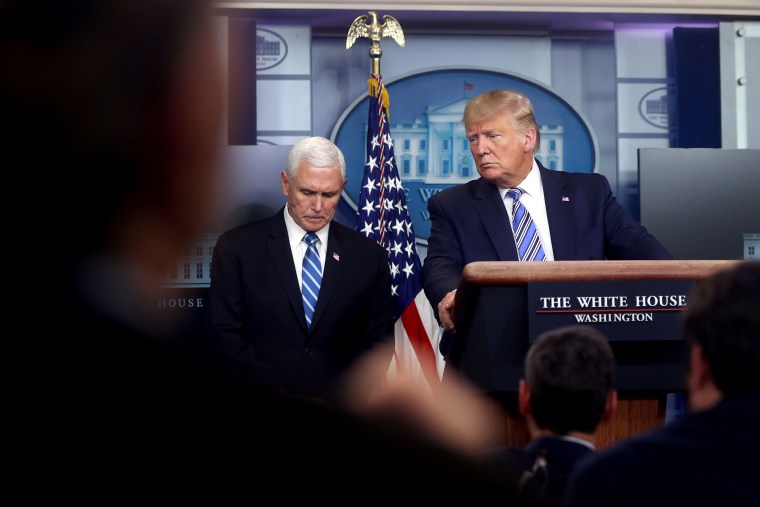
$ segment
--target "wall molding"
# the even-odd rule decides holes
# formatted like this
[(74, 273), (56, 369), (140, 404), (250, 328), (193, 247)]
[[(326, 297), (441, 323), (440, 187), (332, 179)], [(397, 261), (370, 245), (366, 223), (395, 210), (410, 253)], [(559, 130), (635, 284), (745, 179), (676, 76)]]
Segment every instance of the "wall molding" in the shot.
[[(585, 0), (581, 1), (565, 0), (475, 0), (471, 1), (459, 0), (385, 0), (382, 5), (383, 12), (400, 11), (452, 11), (513, 12), (547, 12), (643, 14), (679, 14), (735, 16), (760, 16), (760, 5), (757, 0)], [(355, 2), (336, 0), (328, 1), (304, 0), (296, 2), (255, 1), (239, 0), (222, 0), (214, 2), (219, 8), (267, 9), (290, 10), (300, 9), (343, 10), (361, 11), (377, 9), (377, 2)]]

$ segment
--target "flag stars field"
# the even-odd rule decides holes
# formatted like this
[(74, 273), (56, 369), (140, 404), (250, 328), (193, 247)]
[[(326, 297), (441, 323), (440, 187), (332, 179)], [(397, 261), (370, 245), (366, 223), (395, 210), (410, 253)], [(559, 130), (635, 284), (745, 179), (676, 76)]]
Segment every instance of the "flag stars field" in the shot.
[(371, 174), (373, 170), (378, 167), (376, 158), (374, 157), (370, 157), (368, 161), (365, 165), (369, 167), (369, 171)]
[(375, 241), (387, 252), (396, 323), (396, 353), (394, 357), (396, 368), (424, 379), (431, 388), (440, 383), (443, 361), (438, 348), (441, 331), (435, 319), (435, 314), (421, 287), (421, 262), (415, 247), (416, 242), (402, 181), (395, 163), (392, 138), (388, 129), (387, 116), (388, 98), (379, 75), (372, 75), (369, 81), (369, 113), (364, 176), (358, 203), (365, 203), (357, 213), (357, 229), (367, 237)]
[(373, 232), (372, 226), (372, 222), (366, 222), (365, 221), (364, 226), (361, 230), (365, 235), (367, 237), (371, 236)]
[(374, 180), (368, 178), (367, 182), (368, 183), (361, 188), (366, 188), (368, 192), (368, 195), (371, 196), (373, 190), (377, 189), (376, 188)]

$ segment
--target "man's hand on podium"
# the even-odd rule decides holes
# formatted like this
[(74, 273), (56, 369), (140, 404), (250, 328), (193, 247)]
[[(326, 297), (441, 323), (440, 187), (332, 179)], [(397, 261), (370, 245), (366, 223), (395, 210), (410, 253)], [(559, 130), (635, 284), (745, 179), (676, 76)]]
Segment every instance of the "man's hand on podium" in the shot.
[(438, 304), (438, 313), (441, 325), (445, 331), (453, 333), (456, 332), (453, 319), (454, 313), (456, 289), (447, 294)]

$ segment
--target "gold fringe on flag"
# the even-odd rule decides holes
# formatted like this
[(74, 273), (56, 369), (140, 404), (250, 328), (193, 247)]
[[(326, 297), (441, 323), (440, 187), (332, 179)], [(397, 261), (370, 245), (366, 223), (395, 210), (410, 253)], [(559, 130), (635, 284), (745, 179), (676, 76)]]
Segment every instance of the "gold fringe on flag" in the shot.
[[(370, 77), (368, 80), (368, 92), (369, 96), (373, 97), (377, 97), (378, 80), (374, 77)], [(389, 119), (389, 95), (386, 88), (383, 85), (381, 100), (383, 108), (385, 109), (387, 118)]]

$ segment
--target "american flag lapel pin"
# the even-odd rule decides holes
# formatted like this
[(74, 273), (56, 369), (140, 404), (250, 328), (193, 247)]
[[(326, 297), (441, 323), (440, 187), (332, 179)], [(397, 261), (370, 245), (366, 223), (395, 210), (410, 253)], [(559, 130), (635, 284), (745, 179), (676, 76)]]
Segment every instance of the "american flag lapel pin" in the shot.
[(569, 197), (565, 196), (562, 196), (561, 199), (562, 202), (568, 202), (569, 204), (570, 200)]
[(336, 261), (340, 261), (340, 257), (335, 251), (334, 253), (333, 251), (332, 256)]

